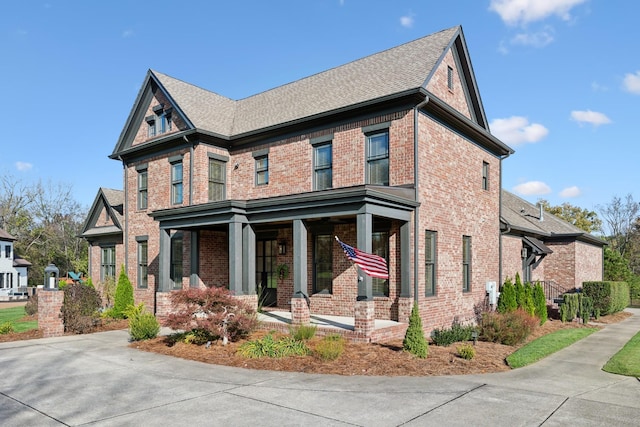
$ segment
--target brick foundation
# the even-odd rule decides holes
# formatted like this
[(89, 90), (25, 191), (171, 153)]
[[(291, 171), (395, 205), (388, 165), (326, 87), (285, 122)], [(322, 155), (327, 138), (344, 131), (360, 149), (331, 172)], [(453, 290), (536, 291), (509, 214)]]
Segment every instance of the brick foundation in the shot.
[(297, 325), (306, 324), (310, 324), (310, 312), (309, 307), (305, 298), (291, 298), (291, 308), (292, 324)]
[(375, 305), (374, 301), (356, 301), (355, 305), (354, 328), (354, 333), (366, 337), (370, 337), (375, 329)]
[(398, 322), (403, 323), (409, 323), (409, 320), (414, 303), (414, 299), (412, 298), (402, 297), (398, 299)]
[(38, 297), (38, 327), (42, 332), (44, 338), (62, 336), (64, 333), (64, 325), (61, 310), (65, 292), (39, 289), (37, 293)]

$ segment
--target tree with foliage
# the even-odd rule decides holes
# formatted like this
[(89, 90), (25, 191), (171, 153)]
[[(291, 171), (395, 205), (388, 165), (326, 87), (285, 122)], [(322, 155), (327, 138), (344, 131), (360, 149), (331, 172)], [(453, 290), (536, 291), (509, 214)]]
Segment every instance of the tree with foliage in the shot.
[(114, 305), (111, 315), (116, 318), (125, 318), (128, 309), (132, 306), (134, 306), (134, 298), (132, 285), (128, 277), (125, 272), (124, 266), (122, 266), (116, 288)]
[(510, 278), (507, 278), (501, 289), (497, 304), (496, 310), (500, 313), (504, 313), (511, 312), (515, 311), (518, 307), (516, 297), (516, 291), (514, 286)]
[(633, 275), (630, 269), (628, 261), (618, 252), (609, 247), (604, 247), (604, 275), (603, 279), (606, 281), (630, 281)]
[(525, 289), (519, 274), (520, 273), (516, 272), (514, 286), (515, 290), (516, 304), (517, 308), (523, 308), (525, 305)]
[(598, 217), (596, 212), (566, 203), (559, 206), (551, 206), (547, 200), (541, 199), (538, 203), (542, 206), (544, 210), (583, 230), (588, 233), (600, 232), (602, 228), (602, 222)]
[(422, 358), (426, 358), (428, 353), (428, 344), (424, 335), (424, 333), (417, 303), (414, 303), (410, 317), (408, 327), (403, 342), (403, 349), (417, 357)]
[(609, 204), (598, 207), (606, 225), (606, 236), (611, 248), (619, 253), (622, 257), (626, 257), (631, 242), (632, 232), (640, 214), (640, 204), (635, 201), (630, 193), (623, 199), (615, 195)]
[(544, 290), (540, 282), (537, 282), (533, 288), (533, 297), (535, 308), (535, 315), (540, 321), (540, 325), (543, 325), (547, 321), (548, 317), (546, 298), (544, 292)]

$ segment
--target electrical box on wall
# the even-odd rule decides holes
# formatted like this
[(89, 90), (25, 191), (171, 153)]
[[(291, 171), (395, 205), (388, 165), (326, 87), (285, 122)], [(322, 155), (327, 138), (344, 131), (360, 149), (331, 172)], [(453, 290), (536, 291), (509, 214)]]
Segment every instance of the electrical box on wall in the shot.
[(499, 294), (496, 282), (491, 281), (487, 281), (489, 282), (486, 282), (486, 295), (488, 296), (489, 304), (493, 307), (497, 306), (497, 302)]

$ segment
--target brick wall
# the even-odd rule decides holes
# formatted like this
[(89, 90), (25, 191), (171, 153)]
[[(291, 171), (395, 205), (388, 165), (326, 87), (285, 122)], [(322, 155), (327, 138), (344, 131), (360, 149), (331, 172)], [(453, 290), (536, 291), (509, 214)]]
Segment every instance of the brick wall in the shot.
[(42, 332), (44, 338), (51, 337), (62, 336), (64, 333), (64, 325), (61, 312), (64, 296), (64, 292), (60, 291), (51, 291), (42, 289), (38, 289), (37, 293), (38, 297), (38, 327)]
[(575, 245), (575, 278), (574, 283), (576, 287), (582, 287), (582, 283), (586, 281), (601, 281), (603, 278), (603, 248), (583, 242), (578, 241)]
[(554, 252), (548, 255), (543, 262), (545, 262), (545, 272), (547, 280), (553, 280), (561, 286), (567, 288), (575, 287), (575, 248), (576, 242), (568, 241), (562, 242), (547, 242), (546, 245)]

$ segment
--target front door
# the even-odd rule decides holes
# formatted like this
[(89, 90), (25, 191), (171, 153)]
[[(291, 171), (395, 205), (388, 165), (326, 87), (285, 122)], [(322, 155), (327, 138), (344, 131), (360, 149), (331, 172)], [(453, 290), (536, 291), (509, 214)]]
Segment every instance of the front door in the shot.
[(256, 245), (256, 283), (260, 306), (275, 306), (277, 303), (277, 276), (276, 272), (277, 254), (277, 240), (257, 240)]

